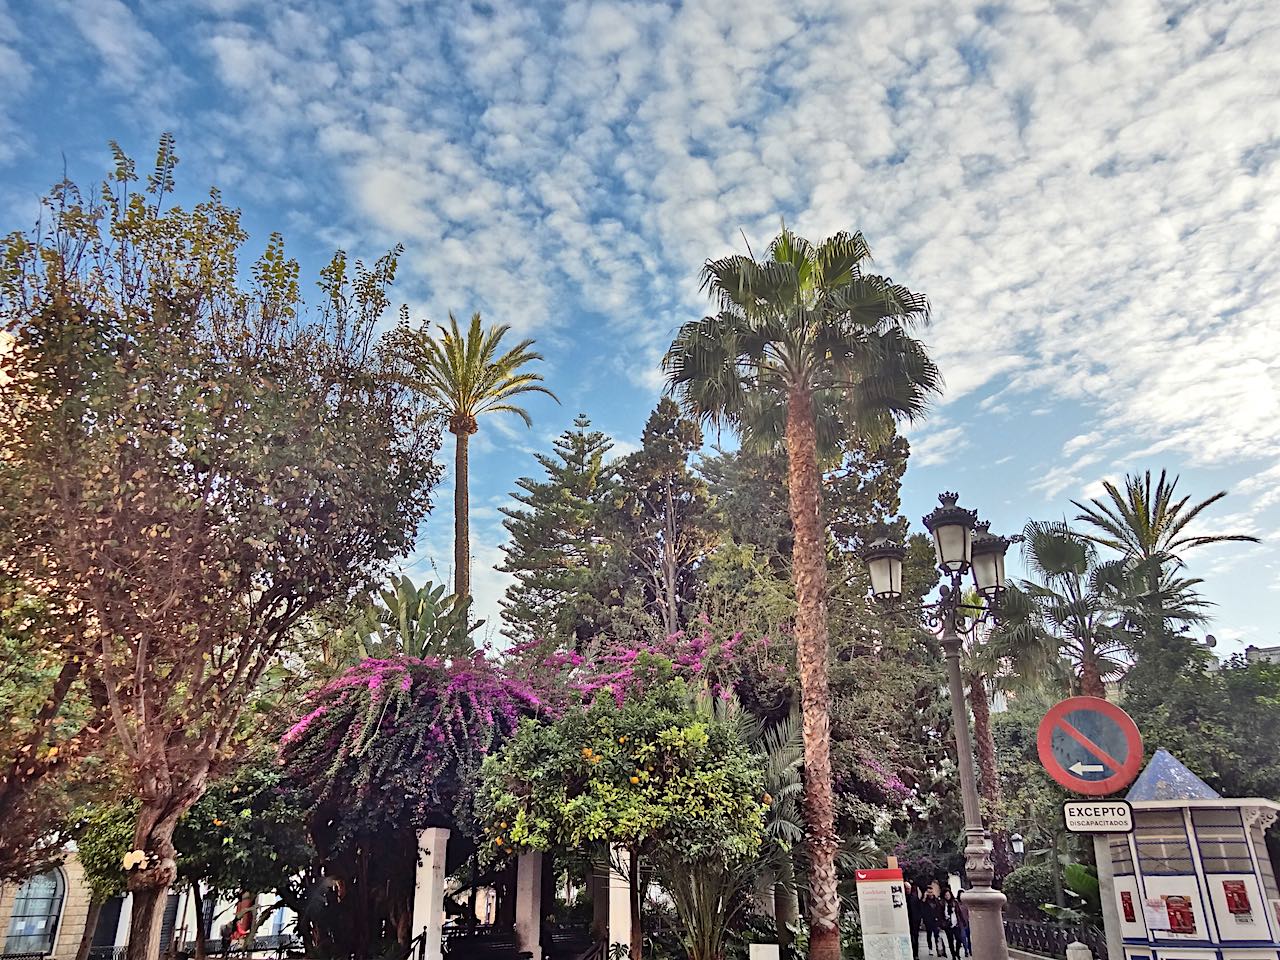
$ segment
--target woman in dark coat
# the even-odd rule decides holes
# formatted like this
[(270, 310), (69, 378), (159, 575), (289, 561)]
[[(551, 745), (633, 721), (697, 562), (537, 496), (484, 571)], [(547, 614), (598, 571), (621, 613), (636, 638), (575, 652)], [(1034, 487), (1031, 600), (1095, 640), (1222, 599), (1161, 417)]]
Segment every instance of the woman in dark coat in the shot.
[(941, 901), (937, 895), (930, 888), (924, 895), (922, 903), (922, 918), (926, 933), (926, 940), (933, 956), (945, 956), (944, 937), (941, 931), (941, 924), (943, 912)]
[(914, 884), (909, 881), (906, 884), (906, 900), (911, 941), (912, 953), (915, 960), (919, 960), (919, 937), (922, 920), (922, 910), (923, 906), (921, 898)]

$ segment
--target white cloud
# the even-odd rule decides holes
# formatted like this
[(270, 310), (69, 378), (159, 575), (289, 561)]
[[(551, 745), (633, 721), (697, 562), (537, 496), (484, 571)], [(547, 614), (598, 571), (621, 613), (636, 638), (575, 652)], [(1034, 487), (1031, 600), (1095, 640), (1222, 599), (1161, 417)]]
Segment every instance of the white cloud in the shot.
[(969, 446), (964, 427), (953, 426), (940, 429), (936, 429), (911, 437), (911, 463), (917, 466), (929, 466), (941, 464), (958, 459), (959, 454)]
[[(191, 45), (208, 70), (185, 126), (225, 186), (288, 201), (315, 239), (368, 250), (404, 240), (403, 289), (433, 319), (478, 308), (574, 358), (574, 338), (596, 337), (610, 348), (597, 369), (563, 368), (598, 391), (614, 376), (653, 392), (662, 386), (657, 361), (677, 324), (708, 309), (696, 282), (704, 258), (765, 244), (783, 219), (811, 237), (852, 226), (865, 229), (882, 271), (930, 296), (935, 317), (925, 337), (947, 378), (946, 415), (915, 435), (915, 464), (939, 464), (979, 433), (957, 413), (956, 399), (973, 395), (1005, 423), (1074, 410), (1089, 427), (1069, 438), (1032, 488), (1049, 498), (1083, 485), (1088, 458), (1103, 450), (1203, 464), (1255, 464), (1271, 478), (1280, 452), (1280, 107), (1275, 4), (1242, 0), (1169, 9), (1151, 0), (1094, 6), (909, 0), (886, 10), (866, 0), (767, 2), (577, 0), (571, 4), (370, 3), (366, 12), (332, 0), (306, 6), (201, 0), (173, 42)], [(150, 86), (161, 101), (181, 86), (148, 18), (116, 0), (63, 1), (57, 9), (75, 21), (113, 83)], [(1256, 507), (1280, 500), (1272, 480), (1240, 489)], [(13, 63), (0, 30), (0, 77), (27, 69)]]

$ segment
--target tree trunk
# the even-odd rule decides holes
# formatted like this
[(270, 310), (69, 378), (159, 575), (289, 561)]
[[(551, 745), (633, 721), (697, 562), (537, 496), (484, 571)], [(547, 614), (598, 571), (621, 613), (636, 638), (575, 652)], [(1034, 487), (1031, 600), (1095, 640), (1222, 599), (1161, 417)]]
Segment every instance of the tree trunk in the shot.
[(96, 932), (103, 904), (101, 899), (94, 897), (90, 901), (86, 917), (84, 930), (74, 960), (87, 960)]
[(206, 923), (205, 899), (203, 895), (198, 881), (190, 881), (195, 900), (196, 908), (196, 919), (193, 956), (195, 960), (206, 960), (207, 955), (206, 944), (210, 932)]
[(791, 853), (789, 851), (784, 855), (782, 864), (774, 891), (774, 915), (777, 939), (782, 960), (788, 960), (793, 939), (791, 927), (795, 925), (799, 916), (799, 908), (797, 892), (795, 886), (794, 867)]
[(667, 477), (666, 484), (663, 555), (664, 605), (664, 625), (667, 636), (673, 635), (679, 628), (679, 616), (677, 591), (678, 581), (678, 566), (676, 552), (676, 540), (677, 536), (671, 478)]
[(1081, 667), (1081, 695), (1095, 697), (1101, 699), (1106, 699), (1106, 691), (1097, 662), (1090, 656), (1082, 658)]
[(203, 792), (204, 778), (199, 776), (198, 782), (189, 785), (187, 794), (181, 799), (170, 794), (145, 801), (139, 812), (134, 839), (134, 849), (144, 851), (148, 856), (148, 864), (130, 871), (126, 887), (133, 894), (127, 960), (158, 960), (160, 946), (159, 937), (167, 891), (176, 879), (176, 852), (172, 840), (177, 821)]
[(160, 949), (159, 941), (167, 890), (167, 886), (148, 886), (133, 889), (129, 939), (126, 949), (126, 960), (158, 960)]
[(631, 850), (629, 885), (631, 916), (630, 957), (634, 960), (642, 960), (643, 941), (642, 920), (642, 909), (641, 871), (638, 850)]
[(471, 596), (469, 520), (469, 445), (470, 433), (465, 429), (456, 432), (454, 508), (455, 532), (454, 557), (455, 594), (460, 597)]
[[(970, 703), (973, 717), (979, 775), (980, 794), (987, 806), (986, 818), (988, 823), (998, 822), (998, 816), (1002, 801), (1002, 794), (991, 717), (990, 704), (985, 678), (981, 673), (974, 673), (969, 676)], [(1011, 870), (1006, 832), (1002, 829), (992, 828), (991, 834), (995, 882), (1000, 882)]]
[(807, 389), (799, 388), (790, 391), (786, 435), (791, 520), (793, 525), (793, 576), (797, 605), (795, 632), (801, 696), (804, 742), (804, 788), (803, 805), (809, 866), (810, 960), (840, 960), (838, 880), (835, 861), (839, 841), (834, 829), (834, 806), (830, 750), (827, 600), (825, 541), (821, 520), (820, 475), (817, 460), (817, 442), (812, 398)]

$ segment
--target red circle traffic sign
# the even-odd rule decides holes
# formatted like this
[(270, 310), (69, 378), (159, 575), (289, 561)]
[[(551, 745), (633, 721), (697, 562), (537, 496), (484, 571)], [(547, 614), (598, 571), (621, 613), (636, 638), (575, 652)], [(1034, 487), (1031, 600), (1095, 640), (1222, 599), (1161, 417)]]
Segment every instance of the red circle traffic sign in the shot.
[(1134, 722), (1120, 707), (1100, 698), (1080, 696), (1064, 700), (1050, 709), (1038, 727), (1037, 744), (1040, 761), (1052, 778), (1067, 789), (1090, 796), (1105, 796), (1130, 785), (1138, 774), (1143, 754), (1142, 738)]

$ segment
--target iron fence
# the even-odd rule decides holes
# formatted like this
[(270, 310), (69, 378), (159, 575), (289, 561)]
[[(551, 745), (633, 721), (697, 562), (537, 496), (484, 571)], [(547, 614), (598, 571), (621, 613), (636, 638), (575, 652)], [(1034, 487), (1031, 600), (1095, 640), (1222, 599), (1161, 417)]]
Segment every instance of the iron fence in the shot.
[(1071, 925), (1029, 920), (1006, 920), (1004, 925), (1008, 944), (1024, 951), (1050, 957), (1065, 958), (1067, 945), (1079, 941), (1089, 947), (1096, 960), (1108, 960), (1106, 938), (1103, 931), (1088, 925)]

